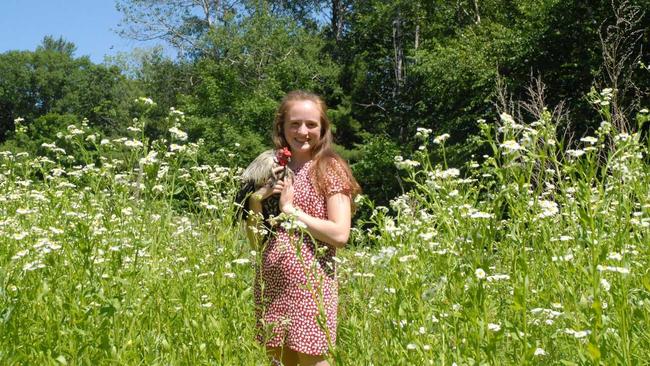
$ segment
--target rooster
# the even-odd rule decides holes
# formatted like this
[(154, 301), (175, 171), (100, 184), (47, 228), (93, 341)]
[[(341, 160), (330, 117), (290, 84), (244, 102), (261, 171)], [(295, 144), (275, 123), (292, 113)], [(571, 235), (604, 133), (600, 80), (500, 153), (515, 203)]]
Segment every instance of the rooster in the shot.
[[(291, 152), (286, 146), (282, 149), (276, 150), (271, 149), (264, 152), (254, 159), (241, 175), (241, 186), (236, 197), (236, 203), (241, 204), (241, 215), (243, 220), (246, 220), (248, 213), (248, 200), (253, 193), (266, 184), (272, 187), (277, 181), (293, 176), (293, 171), (288, 167), (291, 157)], [(279, 202), (279, 195), (275, 194), (262, 201), (262, 214), (267, 227), (270, 228), (268, 218), (280, 215)], [(274, 169), (280, 166), (284, 168), (279, 173), (275, 174)]]

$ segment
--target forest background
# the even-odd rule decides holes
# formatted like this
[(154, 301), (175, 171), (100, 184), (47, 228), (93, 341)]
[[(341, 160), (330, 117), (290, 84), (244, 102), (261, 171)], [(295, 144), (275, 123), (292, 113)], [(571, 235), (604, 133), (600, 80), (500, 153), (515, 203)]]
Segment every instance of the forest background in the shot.
[[(329, 105), (338, 151), (349, 161), (365, 193), (378, 204), (385, 204), (404, 190), (393, 157), (410, 155), (420, 146), (415, 137), (417, 127), (432, 129), (434, 135), (450, 134), (445, 157), (454, 165), (483, 155), (477, 137), (481, 118), (492, 124), (505, 104), (523, 119), (530, 116), (525, 104), (513, 104), (508, 101), (531, 100), (531, 83), (544, 83), (544, 103), (557, 112), (558, 131), (573, 141), (598, 127), (598, 114), (586, 96), (592, 89), (615, 88), (615, 104), (622, 123), (649, 100), (650, 75), (647, 71), (650, 16), (641, 9), (650, 9), (650, 1), (466, 0), (445, 1), (381, 0), (280, 0), (258, 1), (236, 0), (117, 0), (116, 5), (124, 17), (119, 29), (123, 36), (138, 40), (160, 39), (178, 52), (176, 58), (165, 57), (161, 49), (142, 50), (109, 58), (103, 64), (92, 63), (88, 57), (75, 57), (75, 44), (49, 35), (35, 51), (11, 51), (0, 54), (0, 149), (43, 153), (43, 143), (51, 142), (71, 124), (87, 119), (88, 127), (109, 136), (123, 136), (134, 117), (142, 114), (134, 100), (146, 96), (156, 103), (146, 114), (145, 134), (151, 141), (165, 134), (171, 126), (167, 117), (171, 107), (186, 113), (183, 127), (192, 142), (200, 141), (199, 162), (224, 166), (244, 166), (270, 145), (270, 126), (279, 100), (288, 90), (305, 89), (321, 94)], [(16, 120), (24, 129), (16, 134)], [(433, 162), (443, 158), (432, 153)]]

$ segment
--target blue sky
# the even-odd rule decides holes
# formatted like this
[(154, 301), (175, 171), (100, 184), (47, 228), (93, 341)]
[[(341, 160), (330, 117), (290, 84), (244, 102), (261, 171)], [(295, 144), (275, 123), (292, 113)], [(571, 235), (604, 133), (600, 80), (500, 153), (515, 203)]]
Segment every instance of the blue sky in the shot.
[(121, 38), (115, 31), (121, 19), (121, 15), (115, 8), (114, 0), (0, 0), (0, 53), (10, 50), (35, 50), (45, 35), (51, 35), (57, 38), (61, 36), (68, 41), (73, 42), (77, 47), (76, 56), (88, 55), (94, 63), (102, 63), (105, 55), (114, 55), (119, 52), (127, 52), (134, 48), (144, 48), (153, 46), (157, 42), (145, 43)]

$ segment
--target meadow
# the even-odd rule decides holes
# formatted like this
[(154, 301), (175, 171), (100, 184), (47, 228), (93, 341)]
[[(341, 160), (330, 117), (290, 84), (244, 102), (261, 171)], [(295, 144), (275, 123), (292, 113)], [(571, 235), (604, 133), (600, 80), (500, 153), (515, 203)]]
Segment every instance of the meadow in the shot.
[[(593, 134), (570, 141), (559, 139), (556, 124), (547, 110), (531, 122), (518, 121), (505, 112), (490, 122), (479, 121), (487, 154), (456, 168), (428, 160), (432, 150), (444, 157), (446, 135), (432, 136), (430, 129), (417, 129), (422, 145), (412, 157), (394, 157), (410, 190), (383, 208), (362, 196), (356, 202), (372, 214), (357, 223), (347, 248), (337, 253), (340, 300), (338, 342), (330, 357), (340, 365), (517, 365), (650, 364), (650, 169), (648, 165), (648, 141), (635, 132), (616, 130), (607, 104), (612, 92), (606, 89), (592, 99), (601, 108), (602, 124)], [(207, 166), (196, 163), (196, 152), (202, 142), (189, 143), (183, 129), (183, 112), (170, 110), (168, 136), (151, 142), (143, 134), (145, 119), (135, 119), (126, 138), (106, 138), (89, 129), (83, 122), (68, 127), (58, 140), (43, 145), (41, 156), (6, 151), (0, 153), (0, 365), (144, 364), (149, 365), (266, 365), (265, 351), (255, 341), (255, 320), (252, 291), (254, 267), (260, 255), (247, 241), (235, 216), (234, 196), (240, 167)], [(633, 122), (641, 127), (650, 117), (644, 108)], [(226, 153), (237, 154), (238, 146), (223, 146)]]

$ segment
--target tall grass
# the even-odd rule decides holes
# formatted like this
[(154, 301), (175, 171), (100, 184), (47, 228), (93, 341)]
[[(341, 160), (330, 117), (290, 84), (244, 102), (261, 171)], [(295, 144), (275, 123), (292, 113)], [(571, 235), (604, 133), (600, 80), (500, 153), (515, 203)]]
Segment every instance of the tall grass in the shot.
[[(337, 254), (340, 298), (338, 340), (335, 354), (340, 364), (362, 365), (583, 364), (644, 364), (650, 347), (650, 190), (647, 143), (636, 133), (614, 132), (605, 109), (600, 130), (571, 147), (558, 139), (550, 113), (528, 124), (503, 114), (495, 124), (481, 123), (482, 137), (492, 154), (467, 163), (462, 178), (458, 169), (428, 160), (430, 149), (444, 149), (446, 136), (431, 137), (429, 130), (419, 129), (422, 147), (411, 159), (395, 158), (414, 189), (392, 201), (390, 207), (375, 207), (363, 197), (359, 204), (371, 205), (372, 217), (354, 230), (350, 246)], [(237, 184), (237, 169), (195, 164), (196, 145), (186, 143), (179, 112), (172, 111), (169, 136), (149, 142), (142, 133), (142, 121), (135, 121), (130, 137), (107, 140), (80, 125), (70, 127), (60, 140), (44, 147), (44, 156), (5, 152), (0, 157), (0, 364), (186, 364), (265, 365), (265, 352), (255, 341), (255, 321), (252, 295), (253, 265), (261, 254), (251, 250), (234, 217), (233, 195)], [(640, 125), (649, 119), (645, 110), (637, 116)]]

